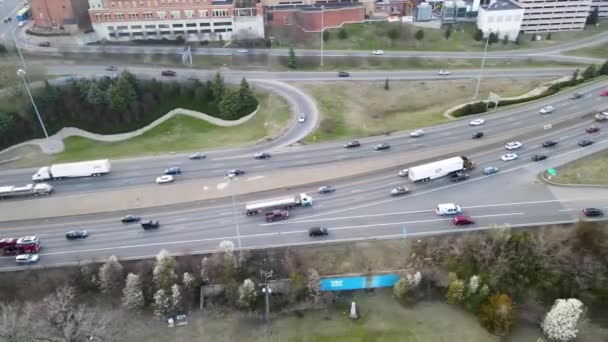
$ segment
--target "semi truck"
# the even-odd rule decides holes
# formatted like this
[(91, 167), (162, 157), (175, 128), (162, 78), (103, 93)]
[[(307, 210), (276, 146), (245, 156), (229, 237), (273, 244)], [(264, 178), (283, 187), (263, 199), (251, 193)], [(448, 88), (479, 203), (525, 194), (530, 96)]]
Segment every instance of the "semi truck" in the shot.
[(0, 251), (5, 255), (26, 254), (33, 253), (37, 253), (40, 249), (40, 242), (38, 236), (26, 236), (19, 238), (8, 238), (0, 239)]
[(471, 161), (465, 156), (460, 156), (437, 161), (409, 168), (409, 172), (408, 176), (412, 182), (418, 182), (420, 181), (425, 182), (451, 174), (460, 171), (465, 171), (475, 169), (475, 163)]
[(103, 160), (99, 160), (79, 162), (71, 163), (57, 164), (41, 167), (32, 177), (33, 182), (40, 182), (50, 180), (59, 180), (67, 178), (83, 177), (100, 176), (110, 172), (111, 168), (110, 162), (107, 158)]
[(28, 184), (24, 186), (19, 187), (15, 186), (4, 186), (0, 187), (0, 199), (9, 197), (28, 196), (34, 195), (33, 196), (49, 195), (53, 192), (53, 187), (46, 183), (40, 183), (36, 184)]
[(305, 193), (301, 193), (296, 195), (287, 197), (272, 199), (246, 204), (246, 214), (249, 216), (256, 215), (265, 211), (276, 209), (290, 209), (297, 206), (312, 206), (313, 199)]

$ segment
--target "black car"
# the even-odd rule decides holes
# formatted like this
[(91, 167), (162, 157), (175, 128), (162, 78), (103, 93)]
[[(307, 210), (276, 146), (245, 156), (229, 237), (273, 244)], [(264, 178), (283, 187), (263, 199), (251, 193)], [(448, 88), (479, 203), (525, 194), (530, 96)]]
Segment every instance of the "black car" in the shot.
[(587, 140), (583, 139), (585, 140), (580, 140), (578, 143), (579, 146), (584, 147), (592, 145), (594, 142), (590, 140)]
[(161, 72), (161, 75), (164, 76), (176, 76), (176, 72), (171, 70), (165, 70)]
[(271, 155), (268, 153), (258, 153), (253, 157), (257, 160), (267, 159), (271, 158)]
[(551, 147), (556, 145), (559, 143), (556, 141), (555, 141), (550, 140), (546, 141), (542, 143), (542, 147)]
[(335, 188), (332, 186), (327, 185), (325, 186), (320, 186), (318, 190), (319, 194), (323, 194), (335, 192)]
[(586, 208), (582, 210), (583, 214), (587, 217), (596, 217), (603, 216), (603, 212), (601, 209), (597, 208)]
[(328, 234), (328, 229), (323, 227), (313, 227), (309, 229), (309, 235), (310, 237), (317, 236), (327, 236)]
[(467, 173), (461, 172), (455, 172), (457, 173), (453, 173), (450, 178), (452, 182), (457, 182), (465, 180), (469, 178), (469, 176)]
[(382, 143), (377, 145), (373, 148), (378, 151), (381, 150), (386, 150), (390, 149), (390, 145), (386, 143)]
[(475, 132), (474, 134), (473, 132), (472, 139), (479, 139), (483, 137), (484, 135), (484, 133), (482, 132)]
[(229, 170), (227, 173), (228, 176), (237, 176), (245, 174), (245, 171), (240, 169), (232, 169), (234, 170)]
[(42, 42), (37, 45), (40, 47), (49, 47), (51, 46), (50, 42)]
[(536, 162), (544, 160), (548, 158), (547, 155), (543, 154), (535, 154), (531, 156), (531, 159)]
[(179, 175), (183, 173), (179, 167), (172, 167), (168, 169), (167, 168), (164, 172), (164, 175)]
[(160, 224), (159, 225), (159, 221), (146, 220), (141, 222), (141, 225), (144, 230), (150, 229), (154, 229), (159, 228)]
[(359, 141), (354, 140), (356, 141), (351, 141), (344, 145), (345, 148), (352, 148), (359, 147), (362, 145), (359, 142)]
[(338, 73), (338, 77), (350, 77), (350, 73), (349, 72), (341, 71), (339, 72)]
[(570, 99), (578, 99), (583, 97), (583, 94), (579, 93), (573, 93), (570, 97)]
[(66, 239), (70, 240), (77, 239), (83, 239), (87, 237), (88, 236), (88, 232), (85, 230), (73, 230), (75, 231), (70, 231), (67, 233), (66, 234)]
[(142, 219), (140, 217), (132, 215), (126, 215), (128, 216), (124, 216), (121, 220), (122, 223), (127, 223), (138, 222)]
[(107, 71), (117, 71), (118, 69), (117, 67), (113, 66), (108, 66), (108, 67), (104, 69)]

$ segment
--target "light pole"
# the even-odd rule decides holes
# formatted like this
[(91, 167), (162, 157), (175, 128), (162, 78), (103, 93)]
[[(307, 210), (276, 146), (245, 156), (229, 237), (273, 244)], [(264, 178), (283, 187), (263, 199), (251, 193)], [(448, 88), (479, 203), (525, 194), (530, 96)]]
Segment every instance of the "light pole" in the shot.
[[(234, 191), (231, 191), (232, 202), (233, 212), (233, 220), (235, 225), (237, 237), (237, 243), (240, 257), (242, 257), (242, 247), (240, 235), (240, 229), (236, 208), (236, 192), (237, 190), (236, 185)], [(228, 183), (231, 188), (232, 186), (232, 181), (234, 180), (238, 181), (235, 174), (230, 173), (227, 177)]]
[(9, 31), (14, 42), (19, 56), (20, 58), (21, 63), (23, 67), (23, 69), (27, 69), (25, 61), (21, 51), (13, 29), (12, 30), (9, 26)]
[(17, 69), (17, 75), (22, 79), (27, 92), (36, 114), (43, 130), (45, 137), (47, 138), (49, 137), (46, 129), (42, 119), (35, 102), (33, 97), (30, 91), (26, 78), (25, 79), (26, 74), (25, 70), (21, 69)]
[(479, 74), (475, 93), (473, 99), (476, 100), (478, 96), (480, 85), (481, 80), (486, 57), (489, 43), (490, 35), (492, 33), (491, 31), (488, 35), (485, 46), (483, 55)]
[(272, 292), (272, 289), (267, 285), (262, 288), (262, 291), (265, 295), (265, 316), (266, 330), (268, 334), (270, 333), (269, 320), (269, 296)]
[(320, 66), (323, 67), (324, 63), (323, 64), (324, 45), (323, 32), (324, 34), (324, 10), (325, 8), (322, 4), (321, 9), (321, 14), (322, 12), (321, 21), (321, 51), (320, 62)]

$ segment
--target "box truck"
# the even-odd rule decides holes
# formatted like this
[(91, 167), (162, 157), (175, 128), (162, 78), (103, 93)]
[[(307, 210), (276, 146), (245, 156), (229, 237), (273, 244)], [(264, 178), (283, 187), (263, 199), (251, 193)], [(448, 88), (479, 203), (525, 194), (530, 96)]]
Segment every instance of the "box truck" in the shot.
[(41, 168), (32, 177), (33, 182), (40, 182), (48, 180), (59, 180), (67, 178), (99, 176), (109, 173), (111, 169), (111, 165), (108, 159), (100, 160), (78, 162), (72, 163), (56, 164), (49, 166), (45, 166)]
[(408, 176), (412, 182), (416, 182), (421, 181), (425, 182), (451, 174), (460, 171), (472, 170), (476, 165), (465, 156), (460, 156), (437, 161), (409, 168)]

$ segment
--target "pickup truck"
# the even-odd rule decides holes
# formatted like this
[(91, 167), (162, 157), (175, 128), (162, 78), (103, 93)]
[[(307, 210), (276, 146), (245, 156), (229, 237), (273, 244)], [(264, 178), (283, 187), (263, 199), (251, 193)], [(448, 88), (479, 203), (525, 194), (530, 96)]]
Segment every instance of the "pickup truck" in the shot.
[(273, 210), (269, 212), (265, 213), (265, 218), (266, 222), (272, 222), (280, 220), (284, 220), (289, 218), (289, 211), (285, 210), (281, 210), (277, 209), (278, 210)]
[(159, 228), (160, 224), (159, 225), (159, 221), (146, 220), (141, 222), (141, 226), (144, 230), (155, 229)]

